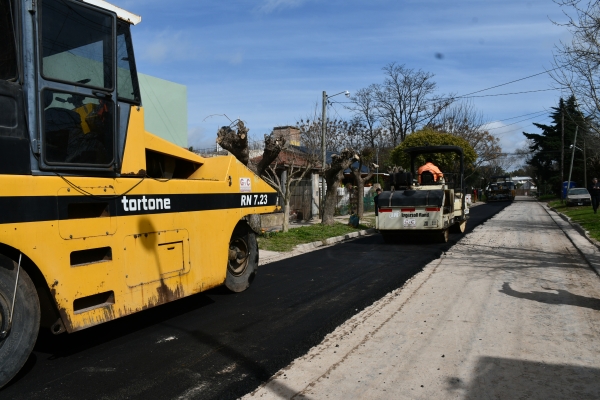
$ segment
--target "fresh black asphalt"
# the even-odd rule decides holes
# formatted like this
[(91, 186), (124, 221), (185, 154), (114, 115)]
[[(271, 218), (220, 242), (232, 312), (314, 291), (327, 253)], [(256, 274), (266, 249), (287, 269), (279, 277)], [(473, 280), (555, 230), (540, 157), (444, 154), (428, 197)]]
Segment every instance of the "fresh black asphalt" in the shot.
[[(54, 336), (45, 331), (41, 332), (34, 352), (19, 375), (0, 392), (0, 399), (234, 399), (251, 391), (279, 370), (320, 342), (324, 336), (357, 312), (400, 286), (459, 239), (462, 235), (452, 234), (448, 244), (384, 244), (380, 235), (374, 235), (262, 266), (251, 288), (241, 294), (231, 294), (219, 288), (76, 333)], [(491, 203), (472, 208), (467, 233), (505, 207), (508, 203)]]

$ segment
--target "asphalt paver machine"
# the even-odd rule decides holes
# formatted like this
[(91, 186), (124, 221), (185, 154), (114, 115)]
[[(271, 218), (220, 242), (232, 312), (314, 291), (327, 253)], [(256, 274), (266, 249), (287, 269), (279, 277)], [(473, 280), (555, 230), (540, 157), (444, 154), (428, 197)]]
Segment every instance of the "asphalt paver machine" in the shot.
[[(377, 228), (386, 242), (394, 242), (401, 238), (420, 236), (425, 240), (447, 242), (450, 230), (460, 233), (465, 232), (469, 211), (465, 196), (464, 169), (464, 157), (462, 148), (455, 146), (424, 146), (408, 148), (404, 151), (410, 156), (411, 170), (405, 172), (391, 173), (385, 190), (378, 197), (378, 207)], [(431, 173), (424, 173), (419, 178), (416, 166), (418, 162), (424, 162), (424, 155), (435, 155), (438, 154), (453, 154), (451, 165), (454, 165), (455, 171), (442, 171), (443, 176), (436, 181)]]
[(0, 388), (22, 368), (35, 344), (40, 326), (56, 334), (71, 333), (222, 285), (237, 293), (248, 288), (258, 269), (257, 214), (275, 212), (277, 192), (233, 156), (204, 158), (146, 131), (143, 100), (140, 93), (130, 29), (142, 18), (101, 0), (0, 0)]
[(515, 191), (515, 185), (510, 176), (492, 176), (490, 179), (490, 183), (486, 191), (486, 202), (501, 201), (514, 201), (516, 192)]

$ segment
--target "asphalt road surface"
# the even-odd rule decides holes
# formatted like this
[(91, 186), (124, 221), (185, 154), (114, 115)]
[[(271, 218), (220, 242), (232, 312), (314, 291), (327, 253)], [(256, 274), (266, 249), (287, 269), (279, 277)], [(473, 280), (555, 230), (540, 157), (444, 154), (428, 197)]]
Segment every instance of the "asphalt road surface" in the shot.
[[(34, 351), (24, 368), (10, 384), (0, 391), (0, 399), (218, 399), (237, 398), (253, 390), (279, 370), (320, 342), (324, 336), (357, 312), (398, 287), (459, 240), (461, 235), (451, 234), (448, 244), (384, 244), (380, 235), (375, 235), (262, 266), (251, 288), (241, 294), (230, 294), (219, 288), (76, 333), (54, 336), (45, 331), (41, 332)], [(473, 207), (466, 234), (509, 204), (492, 203)]]

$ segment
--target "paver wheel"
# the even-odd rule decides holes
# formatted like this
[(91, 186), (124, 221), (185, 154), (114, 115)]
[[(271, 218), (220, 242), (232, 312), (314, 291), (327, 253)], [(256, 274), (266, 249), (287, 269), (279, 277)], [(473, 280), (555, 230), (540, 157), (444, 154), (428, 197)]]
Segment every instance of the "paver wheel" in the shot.
[[(32, 351), (38, 335), (40, 320), (40, 309), (38, 297), (33, 283), (26, 272), (21, 268), (20, 270), (11, 328), (6, 337), (0, 340), (0, 388), (7, 384), (18, 372), (25, 363)], [(0, 333), (7, 330), (9, 323), (9, 319), (15, 284), (17, 264), (9, 258), (0, 255)]]
[(241, 292), (247, 289), (252, 282), (257, 272), (258, 266), (258, 246), (255, 232), (251, 230), (249, 226), (245, 224), (239, 224), (234, 230), (229, 245), (229, 251), (227, 269), (227, 274), (225, 284), (228, 289), (234, 292)]
[(453, 233), (464, 233), (466, 229), (467, 220), (463, 220), (456, 223), (451, 227)]
[(444, 243), (448, 242), (449, 238), (449, 229), (445, 229), (438, 233), (439, 242)]

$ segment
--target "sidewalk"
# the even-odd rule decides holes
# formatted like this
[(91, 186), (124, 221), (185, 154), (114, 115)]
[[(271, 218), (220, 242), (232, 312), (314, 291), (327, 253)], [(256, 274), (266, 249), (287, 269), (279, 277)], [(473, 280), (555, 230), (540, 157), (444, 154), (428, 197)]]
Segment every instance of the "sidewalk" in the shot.
[(390, 293), (343, 324), (307, 353), (279, 372), (265, 385), (244, 397), (268, 399), (295, 398), (331, 399), (354, 398), (368, 399), (493, 398), (503, 399), (522, 398), (544, 399), (553, 398), (600, 398), (600, 279), (588, 263), (597, 266), (598, 250), (569, 225), (540, 203), (528, 201), (517, 201), (468, 235), (441, 258), (431, 263), (402, 288)]

